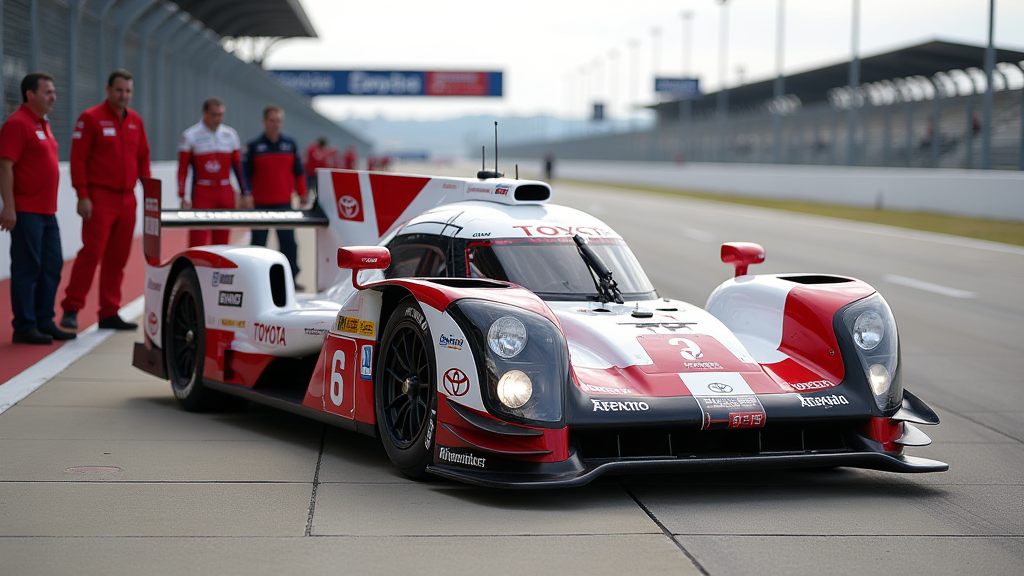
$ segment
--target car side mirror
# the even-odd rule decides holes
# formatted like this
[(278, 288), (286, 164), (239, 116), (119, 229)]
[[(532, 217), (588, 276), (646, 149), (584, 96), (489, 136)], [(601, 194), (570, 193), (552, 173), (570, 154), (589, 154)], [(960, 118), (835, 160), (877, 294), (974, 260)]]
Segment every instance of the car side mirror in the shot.
[(352, 284), (357, 289), (361, 289), (365, 286), (358, 284), (358, 273), (363, 270), (385, 269), (389, 267), (391, 262), (390, 252), (387, 248), (376, 246), (352, 246), (339, 248), (337, 255), (337, 263), (339, 268), (352, 270)]
[(729, 243), (724, 243), (721, 248), (721, 260), (725, 263), (735, 266), (735, 278), (746, 274), (749, 265), (763, 263), (765, 256), (765, 249), (760, 245), (755, 243), (741, 242), (733, 242)]

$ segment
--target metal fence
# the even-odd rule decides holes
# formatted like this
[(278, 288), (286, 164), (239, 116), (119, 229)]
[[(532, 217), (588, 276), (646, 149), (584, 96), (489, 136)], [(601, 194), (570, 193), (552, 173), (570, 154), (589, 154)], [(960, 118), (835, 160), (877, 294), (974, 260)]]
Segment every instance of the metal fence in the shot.
[(175, 159), (178, 137), (185, 128), (199, 120), (202, 100), (211, 95), (221, 96), (227, 103), (226, 123), (236, 128), (243, 140), (254, 138), (262, 131), (261, 118), (263, 107), (273, 102), (285, 110), (285, 131), (303, 145), (323, 135), (339, 148), (355, 145), (362, 157), (369, 153), (370, 144), (314, 111), (307, 100), (286, 89), (260, 67), (242, 61), (222, 48), (220, 38), (175, 5), (159, 0), (1, 0), (0, 5), (0, 74), (5, 118), (21, 104), (20, 83), (25, 74), (38, 70), (55, 75), (58, 99), (49, 119), (60, 146), (61, 160), (69, 158), (73, 122), (82, 111), (104, 100), (107, 74), (118, 66), (129, 69), (135, 77), (135, 91), (132, 106), (142, 115), (150, 141), (153, 160)]
[[(652, 129), (605, 134), (593, 132), (566, 139), (507, 145), (502, 152), (517, 158), (541, 157), (550, 153), (561, 159), (809, 164), (814, 165), (849, 165), (848, 111), (824, 103), (800, 108), (783, 118), (777, 154), (774, 136), (774, 116), (766, 112), (754, 112), (722, 118), (711, 116), (686, 122), (662, 123)], [(874, 106), (867, 104), (857, 110), (853, 156), (855, 166), (982, 168), (982, 145), (981, 122), (983, 94), (945, 98), (936, 98)], [(1024, 170), (1024, 89), (996, 91), (994, 95), (991, 164), (992, 169)]]

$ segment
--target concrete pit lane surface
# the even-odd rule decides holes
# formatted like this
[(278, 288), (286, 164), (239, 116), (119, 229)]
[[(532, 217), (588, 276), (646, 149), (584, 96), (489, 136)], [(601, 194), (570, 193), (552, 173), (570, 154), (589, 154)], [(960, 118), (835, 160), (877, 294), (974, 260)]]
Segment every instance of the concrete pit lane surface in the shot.
[[(130, 367), (132, 344), (142, 334), (117, 334), (2, 415), (0, 427), (0, 574), (396, 574), (754, 574), (1020, 574), (1024, 548), (1024, 360), (1020, 344), (1024, 339), (1024, 249), (870, 225), (662, 195), (630, 194), (613, 189), (555, 184), (555, 201), (591, 212), (609, 223), (627, 240), (661, 294), (701, 305), (715, 286), (733, 274), (718, 258), (721, 241), (756, 241), (766, 248), (767, 260), (751, 272), (826, 272), (856, 276), (878, 288), (892, 307), (901, 331), (905, 386), (935, 408), (943, 424), (925, 429), (935, 444), (908, 453), (949, 462), (949, 473), (906, 475), (847, 469), (604, 478), (579, 489), (523, 492), (482, 489), (444, 481), (412, 482), (397, 474), (377, 441), (259, 406), (229, 413), (195, 414), (180, 410), (167, 384)], [(299, 249), (311, 259), (311, 237)]]

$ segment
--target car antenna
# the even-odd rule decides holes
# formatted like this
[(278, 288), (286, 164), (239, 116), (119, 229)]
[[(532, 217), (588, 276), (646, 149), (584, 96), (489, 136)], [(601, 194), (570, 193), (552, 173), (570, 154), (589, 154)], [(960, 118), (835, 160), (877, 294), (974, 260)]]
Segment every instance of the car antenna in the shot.
[(518, 165), (516, 162), (515, 167), (515, 177), (517, 181), (519, 178), (518, 169)]
[(495, 128), (495, 169), (491, 171), (486, 170), (485, 151), (485, 146), (482, 146), (482, 170), (477, 172), (477, 178), (483, 180), (491, 178), (500, 178), (504, 175), (497, 171), (498, 163), (497, 136), (497, 120), (494, 124)]

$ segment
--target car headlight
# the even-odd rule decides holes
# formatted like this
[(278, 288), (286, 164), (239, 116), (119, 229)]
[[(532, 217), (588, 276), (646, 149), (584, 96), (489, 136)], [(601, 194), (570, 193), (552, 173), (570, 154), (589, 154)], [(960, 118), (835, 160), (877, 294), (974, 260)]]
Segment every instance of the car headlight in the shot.
[(520, 354), (527, 344), (527, 333), (526, 328), (522, 322), (513, 316), (503, 316), (492, 323), (487, 334), (488, 347), (496, 354), (505, 359), (510, 359)]
[(506, 406), (513, 409), (519, 408), (526, 404), (531, 398), (533, 390), (532, 382), (527, 374), (519, 370), (510, 370), (501, 376), (498, 382), (496, 391), (499, 400)]
[[(896, 324), (890, 308), (878, 292), (849, 305), (842, 311), (842, 319), (848, 334), (854, 345), (852, 346), (878, 409), (884, 412), (894, 411), (902, 404), (903, 396), (902, 380), (899, 368), (899, 342)], [(847, 370), (854, 370), (856, 365), (848, 365)]]
[(458, 324), (471, 346), (476, 359), (482, 399), (487, 410), (499, 418), (538, 427), (558, 427), (562, 425), (565, 390), (569, 379), (568, 348), (560, 330), (551, 320), (537, 313), (500, 303), (475, 299), (462, 299), (451, 304), (446, 311)]
[(873, 310), (869, 310), (858, 315), (854, 323), (853, 332), (854, 342), (863, 350), (869, 351), (875, 348), (883, 338), (885, 332), (882, 318), (878, 313)]

